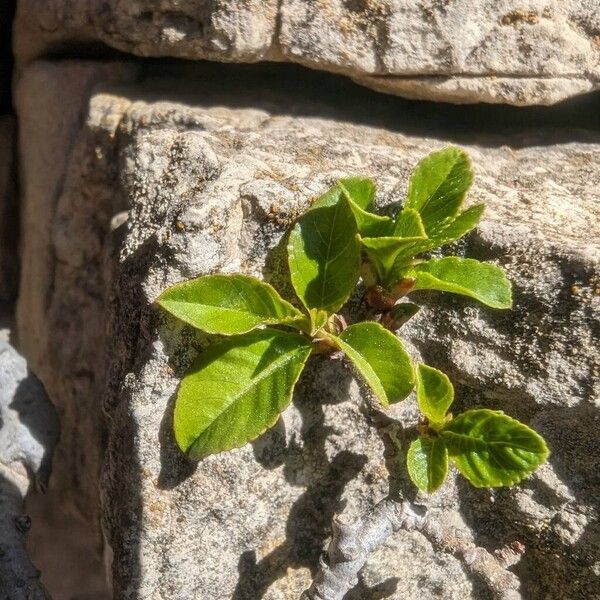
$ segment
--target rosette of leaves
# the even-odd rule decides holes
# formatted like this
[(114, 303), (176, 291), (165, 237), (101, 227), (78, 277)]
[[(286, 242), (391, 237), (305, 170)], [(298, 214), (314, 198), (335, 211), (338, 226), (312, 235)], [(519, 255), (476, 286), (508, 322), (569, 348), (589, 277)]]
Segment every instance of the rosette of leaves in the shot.
[[(355, 289), (360, 275), (361, 253), (356, 220), (352, 206), (338, 185), (320, 197), (299, 219), (289, 235), (288, 258), (291, 280), (303, 310), (285, 300), (270, 284), (246, 275), (213, 274), (186, 281), (167, 289), (157, 300), (158, 304), (176, 317), (207, 333), (225, 336), (203, 352), (185, 375), (179, 388), (174, 411), (174, 432), (179, 447), (193, 459), (242, 446), (275, 424), (281, 412), (288, 406), (296, 383), (310, 355), (317, 352), (341, 350), (368, 384), (383, 406), (400, 401), (410, 394), (414, 386), (414, 370), (409, 356), (398, 338), (379, 323), (363, 322), (346, 327), (337, 313)], [(356, 190), (352, 197), (357, 198), (361, 190)]]
[(454, 400), (454, 389), (448, 377), (440, 371), (427, 365), (419, 364), (416, 370), (417, 386), (417, 402), (422, 415), (420, 427), (421, 435), (410, 445), (407, 455), (408, 472), (414, 484), (423, 491), (430, 493), (439, 488), (447, 476), (449, 461), (476, 487), (497, 487), (514, 485), (530, 474), (547, 459), (549, 452), (544, 440), (532, 429), (499, 411), (484, 409), (468, 410), (454, 417), (448, 411)]
[(469, 158), (460, 148), (450, 147), (429, 155), (418, 164), (411, 176), (407, 196), (402, 207), (393, 218), (372, 213), (376, 187), (372, 180), (365, 178), (342, 179), (338, 184), (350, 204), (355, 217), (364, 259), (362, 277), (368, 289), (367, 299), (373, 307), (388, 313), (388, 324), (398, 326), (419, 309), (414, 305), (409, 307), (397, 303), (398, 299), (415, 290), (435, 290), (468, 296), (492, 308), (509, 309), (512, 304), (511, 286), (502, 269), (492, 264), (453, 256), (424, 260), (419, 255), (456, 241), (468, 233), (477, 225), (484, 211), (484, 204), (478, 204), (466, 209), (461, 208), (474, 177)]

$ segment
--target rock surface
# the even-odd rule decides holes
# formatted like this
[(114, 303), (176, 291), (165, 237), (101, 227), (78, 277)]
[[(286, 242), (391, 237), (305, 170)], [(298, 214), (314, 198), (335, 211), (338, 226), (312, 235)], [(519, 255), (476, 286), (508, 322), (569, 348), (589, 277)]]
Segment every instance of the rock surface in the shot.
[[(133, 80), (135, 73), (127, 66), (58, 62), (36, 64), (27, 70), (17, 91), (18, 111), (23, 123), (25, 260), (19, 309), (19, 335), (62, 415), (66, 436), (60, 460), (84, 511), (95, 521), (94, 491), (101, 462), (100, 397), (104, 392), (108, 444), (101, 484), (103, 528), (110, 551), (115, 599), (294, 599), (308, 585), (334, 511), (360, 512), (406, 481), (403, 469), (393, 467), (394, 445), (375, 424), (386, 419), (361, 407), (361, 390), (339, 362), (315, 360), (302, 380), (293, 403), (273, 431), (243, 448), (190, 465), (175, 449), (171, 433), (172, 402), (179, 379), (204, 339), (159, 312), (151, 303), (168, 284), (210, 271), (241, 271), (280, 281), (278, 245), (287, 227), (308, 202), (341, 175), (360, 172), (377, 178), (381, 205), (402, 200), (410, 170), (423, 155), (448, 143), (444, 137), (418, 137), (353, 123), (326, 105), (317, 110), (300, 96), (268, 93), (266, 102), (241, 85), (219, 93), (219, 84), (182, 78), (115, 85), (101, 80)], [(454, 251), (505, 264), (517, 288), (514, 312), (493, 312), (456, 298), (422, 296), (426, 309), (402, 333), (414, 352), (455, 377), (459, 405), (501, 408), (538, 428), (547, 438), (553, 453), (550, 462), (520, 488), (493, 493), (471, 489), (454, 477), (442, 492), (425, 501), (445, 520), (490, 549), (519, 538), (529, 549), (519, 568), (526, 599), (597, 598), (599, 541), (597, 503), (600, 487), (596, 429), (600, 419), (598, 335), (598, 220), (600, 209), (599, 135), (578, 133), (576, 142), (559, 142), (546, 136), (463, 139), (475, 165), (476, 178), (471, 200), (489, 204), (483, 225)], [(479, 581), (469, 580), (455, 558), (437, 556), (417, 533), (393, 538), (368, 564), (355, 598), (430, 598), (483, 600), (489, 594)], [(408, 425), (415, 425), (416, 411), (412, 398), (390, 411)], [(330, 118), (303, 116), (320, 110)]]
[(15, 172), (14, 157), (15, 135), (15, 124), (13, 116), (0, 116), (0, 300), (12, 299), (15, 293), (18, 265), (17, 249), (16, 244), (18, 227), (15, 188)]
[[(62, 436), (56, 451), (52, 484), (65, 494), (93, 524), (99, 521), (98, 477), (104, 432), (98, 396), (102, 394), (104, 378), (104, 342), (105, 338), (103, 260), (99, 238), (110, 220), (112, 196), (102, 196), (115, 190), (104, 183), (115, 171), (116, 165), (106, 168), (114, 153), (114, 122), (111, 130), (111, 115), (97, 115), (101, 123), (81, 129), (81, 121), (90, 95), (96, 83), (133, 77), (134, 68), (114, 63), (87, 63), (74, 61), (65, 65), (33, 66), (22, 79), (14, 97), (19, 109), (19, 133), (21, 205), (20, 212), (22, 234), (20, 288), (17, 315), (19, 344), (32, 369), (43, 382), (59, 413), (62, 425)], [(61, 244), (52, 240), (60, 234)], [(65, 217), (71, 229), (66, 229)]]
[(22, 512), (25, 496), (29, 490), (46, 488), (51, 467), (53, 450), (57, 440), (59, 427), (55, 411), (38, 379), (29, 372), (25, 359), (4, 339), (0, 339), (0, 599), (5, 600), (50, 600), (40, 580), (40, 573), (31, 562), (26, 551), (24, 537), (30, 526), (30, 518)]
[(342, 73), (369, 87), (406, 97), (455, 102), (487, 102), (520, 105), (549, 104), (598, 88), (600, 80), (600, 17), (595, 0), (503, 0), (495, 3), (487, 0), (427, 0), (416, 3), (411, 0), (227, 0), (198, 2), (194, 0), (147, 0), (90, 2), (86, 0), (55, 0), (41, 3), (36, 0), (19, 0), (15, 44), (17, 55), (22, 64), (51, 52), (68, 53), (84, 44), (96, 51), (101, 44), (140, 56), (166, 56), (234, 62), (253, 62), (261, 60), (290, 61), (316, 68)]

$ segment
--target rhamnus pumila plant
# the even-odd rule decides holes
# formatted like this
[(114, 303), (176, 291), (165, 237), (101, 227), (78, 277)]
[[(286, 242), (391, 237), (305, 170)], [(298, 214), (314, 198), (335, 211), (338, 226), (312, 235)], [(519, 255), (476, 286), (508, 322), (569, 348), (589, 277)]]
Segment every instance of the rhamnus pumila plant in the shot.
[[(311, 354), (343, 352), (383, 407), (406, 399), (414, 389), (421, 414), (418, 437), (409, 447), (407, 457), (409, 475), (416, 486), (427, 493), (435, 491), (447, 476), (449, 462), (476, 487), (510, 486), (519, 482), (546, 460), (549, 452), (542, 438), (530, 428), (499, 411), (485, 409), (469, 410), (455, 416), (449, 413), (455, 394), (448, 376), (428, 365), (414, 364), (395, 331), (420, 309), (407, 299), (414, 290), (432, 290), (461, 294), (495, 309), (509, 309), (512, 304), (511, 286), (501, 267), (460, 257), (429, 258), (426, 253), (461, 238), (476, 226), (485, 208), (480, 204), (463, 210), (462, 206), (473, 177), (469, 157), (458, 148), (446, 148), (423, 159), (413, 172), (404, 204), (394, 217), (374, 213), (375, 184), (370, 179), (357, 177), (342, 179), (313, 203), (291, 230), (287, 250), (291, 282), (303, 309), (296, 308), (267, 283), (243, 274), (212, 274), (180, 283), (166, 290), (158, 299), (160, 306), (183, 321), (207, 333), (222, 336), (200, 355), (181, 381), (175, 405), (174, 432), (179, 448), (194, 460), (242, 446), (273, 426), (290, 402), (296, 383)], [(373, 319), (347, 325), (338, 313), (362, 280)]]

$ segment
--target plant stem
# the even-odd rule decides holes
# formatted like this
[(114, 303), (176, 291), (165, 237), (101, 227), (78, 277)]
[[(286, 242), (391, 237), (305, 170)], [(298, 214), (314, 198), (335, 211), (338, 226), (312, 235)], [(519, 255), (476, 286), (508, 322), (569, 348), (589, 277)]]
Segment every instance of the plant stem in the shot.
[(321, 558), (318, 571), (309, 589), (304, 592), (299, 600), (341, 600), (358, 582), (358, 575), (371, 553), (382, 544), (393, 533), (401, 530), (421, 532), (437, 551), (450, 553), (462, 562), (466, 569), (480, 578), (487, 584), (497, 600), (521, 600), (518, 577), (507, 569), (519, 560), (523, 547), (517, 544), (503, 548), (493, 554), (469, 541), (456, 536), (454, 532), (434, 520), (425, 508), (408, 502), (387, 498), (380, 502), (370, 511), (352, 523), (343, 515), (337, 515), (332, 521), (332, 538), (326, 555)]

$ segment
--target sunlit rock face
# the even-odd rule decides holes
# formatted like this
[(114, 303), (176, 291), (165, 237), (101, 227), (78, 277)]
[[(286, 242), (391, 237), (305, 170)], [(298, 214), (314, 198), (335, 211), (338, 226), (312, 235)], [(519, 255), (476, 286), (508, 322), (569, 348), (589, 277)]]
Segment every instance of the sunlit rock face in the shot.
[(91, 2), (86, 0), (54, 1), (21, 0), (18, 4), (15, 46), (21, 64), (48, 53), (69, 52), (69, 48), (85, 48), (98, 54), (103, 45), (138, 56), (169, 57), (230, 62), (291, 61), (318, 69), (342, 73), (371, 88), (406, 97), (460, 103), (486, 102), (519, 105), (549, 104), (596, 89), (600, 80), (600, 14), (595, 0), (506, 0), (495, 2), (487, 0), (296, 0), (139, 0)]
[[(171, 430), (174, 394), (183, 373), (204, 343), (203, 337), (160, 312), (152, 302), (169, 284), (216, 270), (258, 275), (279, 286), (286, 279), (280, 241), (299, 213), (341, 175), (366, 174), (378, 181), (377, 203), (386, 210), (403, 200), (410, 172), (421, 156), (450, 143), (444, 134), (406, 134), (408, 120), (401, 114), (377, 126), (365, 124), (374, 103), (358, 107), (352, 118), (309, 88), (287, 92), (283, 82), (274, 94), (271, 79), (221, 85), (190, 67), (158, 81), (128, 64), (57, 61), (34, 63), (24, 70), (16, 95), (21, 122), (23, 263), (18, 318), (20, 343), (61, 414), (63, 434), (55, 465), (67, 495), (94, 524), (100, 515), (116, 599), (296, 599), (308, 584), (329, 534), (334, 512), (361, 513), (392, 489), (409, 489), (385, 416), (365, 408), (364, 392), (341, 362), (314, 358), (301, 380), (293, 401), (275, 428), (248, 446), (192, 464), (175, 447)], [(528, 548), (518, 568), (525, 598), (591, 598), (597, 589), (598, 526), (595, 513), (600, 492), (597, 444), (598, 400), (598, 231), (600, 175), (598, 134), (566, 131), (560, 139), (542, 132), (512, 137), (464, 133), (460, 143), (472, 157), (476, 180), (467, 203), (485, 202), (488, 207), (481, 226), (464, 241), (445, 251), (503, 264), (515, 285), (515, 310), (494, 312), (462, 298), (421, 293), (422, 311), (399, 332), (414, 355), (449, 373), (457, 385), (457, 408), (485, 406), (504, 410), (539, 429), (553, 451), (549, 462), (517, 489), (492, 492), (472, 489), (453, 475), (440, 493), (423, 499), (439, 518), (491, 550), (516, 539)], [(418, 533), (394, 536), (370, 559), (354, 598), (482, 600), (489, 592), (451, 557), (437, 555)], [(417, 421), (413, 397), (388, 411), (410, 429)], [(357, 296), (346, 311), (349, 320), (356, 317)], [(282, 16), (302, 3), (283, 3)]]

